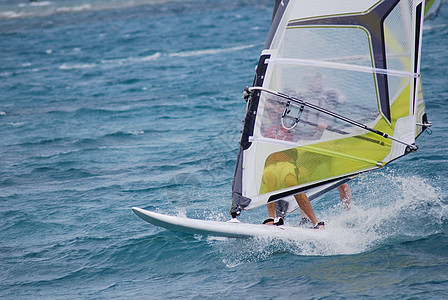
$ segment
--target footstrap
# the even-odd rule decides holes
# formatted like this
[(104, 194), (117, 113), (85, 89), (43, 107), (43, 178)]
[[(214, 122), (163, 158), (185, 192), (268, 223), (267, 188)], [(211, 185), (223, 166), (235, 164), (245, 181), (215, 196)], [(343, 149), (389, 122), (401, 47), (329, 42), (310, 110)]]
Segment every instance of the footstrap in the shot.
[(284, 219), (281, 217), (276, 217), (274, 220), (274, 225), (279, 226), (284, 225)]
[(266, 224), (270, 222), (274, 223), (275, 220), (273, 219), (275, 218), (269, 217), (268, 218), (264, 220), (262, 224)]
[(325, 227), (325, 223), (322, 221), (314, 225), (315, 226), (311, 228), (313, 229), (324, 229)]

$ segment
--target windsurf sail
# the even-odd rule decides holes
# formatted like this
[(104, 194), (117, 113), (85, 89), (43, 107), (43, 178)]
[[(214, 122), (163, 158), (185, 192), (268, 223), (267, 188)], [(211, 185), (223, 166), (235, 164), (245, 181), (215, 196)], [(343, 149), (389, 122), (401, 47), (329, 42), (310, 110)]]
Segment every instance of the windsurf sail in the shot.
[[(233, 182), (231, 214), (235, 217), (243, 210), (250, 209), (304, 192), (312, 199), (364, 172), (375, 170), (400, 157), (417, 149), (414, 139), (429, 125), (421, 91), (420, 66), (421, 41), (424, 4), (423, 0), (320, 0), (308, 1), (280, 0), (275, 2), (273, 19), (267, 39), (259, 60), (253, 86), (244, 90), (247, 105), (236, 168)], [(289, 212), (298, 207), (290, 202)]]
[(425, 11), (424, 13), (425, 19), (434, 19), (439, 15), (440, 9), (443, 3), (447, 1), (445, 0), (425, 0)]

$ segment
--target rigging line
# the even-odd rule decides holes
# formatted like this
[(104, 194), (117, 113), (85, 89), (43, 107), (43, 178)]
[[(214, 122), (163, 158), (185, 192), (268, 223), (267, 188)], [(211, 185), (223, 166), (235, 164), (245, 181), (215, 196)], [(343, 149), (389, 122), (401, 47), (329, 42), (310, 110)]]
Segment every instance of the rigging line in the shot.
[(419, 148), (414, 144), (409, 144), (399, 139), (389, 135), (388, 134), (375, 129), (356, 121), (345, 117), (335, 113), (313, 104), (307, 102), (292, 96), (279, 92), (261, 87), (256, 86), (254, 87), (250, 87), (249, 90), (250, 92), (257, 90), (266, 92), (270, 94), (278, 96), (282, 98), (287, 99), (298, 104), (303, 105), (321, 112), (361, 128), (381, 136), (392, 140), (402, 144), (408, 146), (410, 150), (415, 151)]
[(370, 67), (366, 66), (355, 65), (340, 63), (333, 62), (303, 59), (276, 58), (277, 59), (268, 59), (266, 63), (283, 64), (290, 65), (313, 66), (329, 68), (368, 73), (373, 73), (394, 76), (401, 77), (416, 78), (420, 77), (420, 73), (414, 73), (403, 71), (386, 69)]

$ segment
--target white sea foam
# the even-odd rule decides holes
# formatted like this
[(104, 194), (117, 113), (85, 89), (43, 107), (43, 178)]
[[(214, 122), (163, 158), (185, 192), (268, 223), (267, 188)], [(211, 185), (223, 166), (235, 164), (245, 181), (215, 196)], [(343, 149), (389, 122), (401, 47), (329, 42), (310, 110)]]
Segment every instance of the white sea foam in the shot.
[(138, 59), (139, 60), (143, 62), (156, 60), (157, 59), (160, 57), (161, 57), (161, 53), (157, 52), (157, 53)]
[(212, 55), (221, 54), (219, 53), (238, 51), (254, 47), (255, 45), (250, 44), (252, 45), (245, 45), (226, 48), (212, 49), (196, 50), (192, 51), (188, 51), (173, 53), (169, 54), (169, 56), (176, 57), (188, 57), (195, 56)]
[[(49, 1), (33, 1), (31, 2), (27, 5), (32, 6), (47, 6), (53, 3)], [(21, 6), (20, 4), (19, 6)]]
[[(20, 3), (4, 11), (0, 12), (0, 19), (6, 19), (27, 17), (40, 16), (46, 16), (64, 13), (76, 13), (86, 11), (98, 11), (112, 9), (117, 9), (129, 7), (133, 7), (143, 5), (152, 5), (167, 1), (165, 0), (143, 0), (123, 1), (118, 0), (114, 1), (89, 1), (93, 3), (81, 3), (73, 2), (74, 6), (70, 6), (70, 2), (66, 3), (62, 3), (57, 1), (33, 1)], [(169, 0), (174, 2), (180, 0)], [(64, 5), (66, 6), (59, 6)]]
[(13, 123), (9, 123), (7, 124), (13, 127), (20, 127), (26, 125), (26, 122), (17, 122)]
[(120, 64), (134, 63), (137, 62), (145, 62), (152, 61), (156, 60), (161, 57), (162, 54), (158, 52), (154, 53), (154, 54), (143, 57), (131, 57), (123, 59), (113, 60), (108, 62), (116, 62)]
[(17, 6), (23, 8), (21, 7), (34, 6), (47, 6), (51, 4), (51, 2), (49, 1), (32, 1), (28, 3), (21, 3)]
[(92, 8), (93, 7), (89, 4), (85, 4), (83, 5), (71, 7), (60, 7), (55, 9), (55, 12), (60, 13), (78, 12), (82, 11), (91, 10)]
[(101, 60), (101, 66), (105, 68), (114, 67), (118, 65), (131, 65), (137, 63), (143, 63), (157, 60), (158, 59), (162, 56), (162, 54), (158, 52), (154, 53), (154, 54), (142, 57), (133, 57), (114, 59), (109, 59)]
[(85, 4), (74, 6), (67, 6), (57, 7), (54, 2), (46, 1), (35, 1), (27, 3), (21, 3), (11, 10), (0, 12), (0, 19), (8, 19), (28, 17), (39, 16), (45, 16), (64, 13), (75, 13), (84, 11), (95, 10), (100, 10), (104, 8), (100, 7), (95, 7), (90, 4)]
[(0, 12), (0, 19), (9, 19), (18, 18), (22, 17), (26, 15), (24, 12), (8, 11), (3, 11), (5, 12)]
[(424, 23), (423, 28), (424, 31), (426, 31), (439, 30), (447, 27), (447, 24), (434, 24), (430, 23), (426, 22), (428, 23)]
[(89, 64), (67, 64), (63, 63), (59, 68), (59, 69), (64, 70), (80, 69), (84, 69), (93, 68), (97, 66), (97, 65), (93, 63)]
[(140, 135), (144, 134), (144, 131), (142, 130), (133, 130), (135, 131), (131, 131), (127, 132), (133, 135)]

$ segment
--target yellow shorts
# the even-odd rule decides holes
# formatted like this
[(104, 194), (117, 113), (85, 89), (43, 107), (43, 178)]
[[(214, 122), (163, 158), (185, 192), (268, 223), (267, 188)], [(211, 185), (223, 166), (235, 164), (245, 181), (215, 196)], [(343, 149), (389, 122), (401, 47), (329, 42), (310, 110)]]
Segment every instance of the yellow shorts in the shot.
[[(297, 170), (295, 165), (289, 162), (278, 162), (278, 163), (270, 165), (264, 168), (263, 175), (263, 179), (262, 177), (264, 188), (264, 193), (265, 193), (289, 187), (297, 184)], [(291, 174), (294, 178), (291, 183), (291, 176), (287, 182), (286, 177)]]

